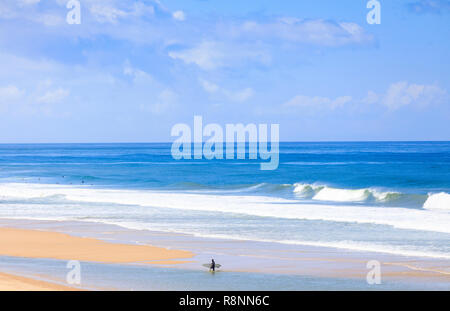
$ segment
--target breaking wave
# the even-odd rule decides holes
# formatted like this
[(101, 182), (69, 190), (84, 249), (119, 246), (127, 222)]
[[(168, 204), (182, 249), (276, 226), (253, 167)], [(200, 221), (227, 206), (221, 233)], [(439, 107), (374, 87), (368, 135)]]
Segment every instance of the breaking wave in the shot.
[(443, 192), (442, 193), (432, 194), (430, 194), (425, 203), (423, 207), (424, 209), (429, 210), (450, 210), (450, 194)]
[[(431, 195), (425, 194), (403, 193), (395, 191), (384, 191), (374, 188), (352, 189), (343, 189), (330, 187), (323, 185), (311, 184), (295, 183), (293, 191), (298, 198), (310, 199), (315, 201), (353, 203), (372, 203), (378, 205), (410, 207), (421, 208)], [(446, 201), (446, 204), (440, 201), (440, 205), (445, 204), (449, 205), (450, 201)]]

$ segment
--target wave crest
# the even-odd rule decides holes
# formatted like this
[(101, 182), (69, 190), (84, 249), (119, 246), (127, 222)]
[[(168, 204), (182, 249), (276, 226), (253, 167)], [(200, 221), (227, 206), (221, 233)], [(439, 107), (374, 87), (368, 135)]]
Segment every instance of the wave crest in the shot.
[(320, 201), (349, 202), (379, 201), (380, 202), (396, 200), (403, 194), (395, 192), (381, 192), (370, 188), (358, 189), (346, 189), (334, 188), (321, 185), (310, 184), (296, 183), (293, 191), (296, 195), (302, 197)]
[(440, 192), (442, 193), (430, 194), (428, 198), (424, 204), (423, 208), (427, 210), (450, 210), (450, 194), (444, 192)]
[(293, 191), (296, 196), (302, 199), (310, 199), (316, 201), (350, 203), (369, 203), (377, 205), (380, 204), (388, 206), (402, 206), (418, 208), (422, 208), (428, 198), (428, 194), (413, 194), (390, 191), (383, 191), (373, 188), (351, 189), (334, 188), (323, 185), (299, 183), (293, 185)]

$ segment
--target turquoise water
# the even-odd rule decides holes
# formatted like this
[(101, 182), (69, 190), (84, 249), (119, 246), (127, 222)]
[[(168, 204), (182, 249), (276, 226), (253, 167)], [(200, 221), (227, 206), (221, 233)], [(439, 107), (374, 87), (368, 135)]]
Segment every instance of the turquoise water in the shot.
[(357, 143), (280, 143), (280, 167), (274, 171), (261, 171), (258, 160), (174, 160), (170, 153), (171, 144), (72, 144), (0, 145), (0, 217), (10, 218), (89, 221), (120, 225), (127, 228), (186, 233), (198, 236), (265, 241), (293, 244), (332, 246), (338, 248), (450, 259), (450, 142), (361, 142)]

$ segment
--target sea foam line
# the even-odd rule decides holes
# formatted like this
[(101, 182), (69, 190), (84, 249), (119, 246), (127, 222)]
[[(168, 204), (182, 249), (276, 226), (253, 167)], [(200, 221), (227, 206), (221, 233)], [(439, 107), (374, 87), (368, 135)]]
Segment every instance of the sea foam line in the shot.
[[(450, 213), (445, 210), (426, 210), (392, 207), (381, 207), (302, 203), (298, 201), (264, 196), (223, 195), (203, 194), (179, 193), (164, 191), (136, 190), (123, 190), (101, 189), (86, 187), (74, 187), (59, 185), (27, 184), (0, 184), (0, 193), (4, 197), (12, 197), (26, 199), (51, 197), (62, 195), (68, 200), (76, 202), (133, 205), (184, 210), (219, 212), (288, 219), (321, 220), (339, 222), (368, 223), (380, 225), (388, 225), (398, 229), (406, 229), (437, 232), (450, 233)], [(86, 215), (89, 215), (89, 208), (86, 208)]]
[[(410, 257), (420, 257), (440, 259), (450, 259), (450, 254), (446, 253), (424, 250), (418, 250), (407, 247), (401, 247), (376, 243), (372, 243), (353, 241), (332, 241), (328, 242), (324, 241), (285, 240), (269, 239), (264, 239), (256, 237), (246, 237), (229, 234), (223, 234), (203, 233), (185, 229), (159, 227), (156, 229), (150, 227), (144, 223), (128, 222), (115, 221), (99, 219), (85, 219), (81, 220), (75, 217), (56, 217), (31, 217), (26, 219), (45, 221), (56, 221), (60, 222), (77, 221), (107, 225), (113, 225), (132, 230), (142, 230), (158, 232), (174, 233), (191, 235), (199, 238), (227, 240), (246, 241), (268, 243), (272, 243), (315, 247), (341, 249), (359, 252), (369, 252)], [(22, 217), (12, 216), (7, 220), (19, 219), (23, 219)]]

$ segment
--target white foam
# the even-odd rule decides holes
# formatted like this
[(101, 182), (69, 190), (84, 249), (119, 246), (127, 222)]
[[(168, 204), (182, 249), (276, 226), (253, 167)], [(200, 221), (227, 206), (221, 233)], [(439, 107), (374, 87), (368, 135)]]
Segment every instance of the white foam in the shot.
[[(450, 194), (443, 192), (442, 193), (432, 194), (430, 194), (428, 198), (424, 204), (423, 208), (427, 210), (450, 210)], [(449, 222), (449, 226), (450, 228), (450, 224)]]
[(400, 194), (397, 192), (385, 192), (370, 188), (360, 189), (342, 189), (329, 187), (321, 185), (311, 184), (295, 183), (293, 192), (299, 197), (304, 198), (310, 196), (314, 200), (320, 201), (339, 202), (363, 202), (369, 199), (374, 199), (379, 202), (384, 202), (389, 200), (389, 195), (394, 194)]
[[(450, 213), (443, 213), (432, 210), (422, 210), (405, 208), (360, 206), (323, 204), (305, 204), (298, 201), (272, 197), (232, 195), (226, 196), (207, 194), (177, 193), (163, 191), (99, 189), (88, 187), (80, 187), (56, 185), (28, 184), (0, 184), (0, 196), (26, 199), (48, 197), (59, 195), (64, 195), (66, 199), (76, 202), (118, 204), (189, 210), (232, 213), (275, 218), (314, 220), (321, 220), (339, 222), (368, 223), (382, 225), (388, 225), (395, 228), (437, 232), (450, 233)], [(42, 216), (49, 214), (59, 215), (58, 209), (40, 210), (33, 211), (33, 207), (28, 207), (24, 215), (38, 213)], [(89, 216), (93, 212), (88, 204), (83, 204), (77, 212), (82, 216)], [(8, 217), (10, 210), (0, 211), (0, 217)], [(148, 209), (141, 209), (135, 211), (137, 218), (140, 213), (146, 214)], [(116, 207), (114, 215), (120, 216), (122, 209)], [(18, 216), (19, 210), (14, 210), (14, 214)]]
[(324, 201), (347, 202), (361, 202), (366, 201), (370, 194), (369, 190), (363, 189), (354, 190), (348, 189), (340, 189), (325, 187), (318, 192), (313, 198), (315, 200)]
[[(373, 243), (354, 241), (314, 241), (292, 240), (286, 240), (264, 239), (256, 237), (246, 237), (230, 234), (217, 234), (200, 232), (196, 230), (183, 228), (184, 229), (175, 228), (172, 226), (155, 226), (155, 224), (148, 224), (140, 222), (118, 221), (91, 219), (82, 220), (84, 221), (94, 223), (114, 225), (128, 229), (135, 230), (144, 230), (175, 233), (186, 234), (202, 238), (207, 238), (229, 240), (250, 241), (285, 244), (292, 245), (301, 245), (315, 247), (320, 247), (340, 249), (363, 252), (372, 252), (411, 257), (421, 257), (441, 259), (450, 259), (450, 253), (432, 251), (421, 249), (417, 249), (412, 246), (394, 246), (377, 243)], [(30, 217), (30, 219), (44, 221), (80, 221), (80, 219), (75, 217)], [(12, 216), (7, 219), (23, 219), (22, 217)]]
[(376, 200), (381, 202), (383, 201), (387, 201), (389, 196), (389, 195), (394, 194), (400, 194), (397, 192), (383, 192), (372, 189), (371, 188), (370, 192)]
[(324, 186), (319, 185), (299, 183), (296, 183), (293, 185), (294, 187), (293, 191), (297, 196), (302, 197), (310, 197), (314, 196), (317, 192), (318, 191), (324, 187)]
[[(316, 247), (321, 247), (341, 249), (363, 252), (371, 252), (413, 257), (421, 257), (445, 259), (450, 259), (450, 253), (432, 251), (416, 248), (413, 246), (396, 246), (372, 242), (348, 241), (316, 241), (264, 239), (257, 237), (243, 237), (238, 235), (228, 234), (216, 234), (200, 232), (196, 229), (179, 229), (163, 226), (165, 227), (156, 227), (157, 231), (186, 234), (192, 235), (197, 237), (219, 239), (230, 240), (251, 241), (286, 244), (291, 245), (300, 245)], [(155, 230), (154, 225), (150, 227), (146, 224), (134, 222), (108, 221), (107, 224), (115, 225), (134, 230)]]
[(320, 241), (307, 241), (285, 240), (260, 239), (256, 238), (246, 239), (242, 239), (242, 237), (223, 234), (200, 234), (193, 232), (184, 231), (179, 233), (191, 234), (199, 237), (223, 239), (246, 240), (262, 242), (277, 243), (293, 245), (300, 245), (316, 247), (321, 247), (343, 249), (362, 252), (371, 252), (388, 254), (412, 257), (421, 257), (445, 259), (450, 259), (450, 254), (441, 252), (419, 250), (412, 247), (394, 247), (394, 246), (377, 243), (372, 243), (349, 241), (336, 241), (332, 242)]

